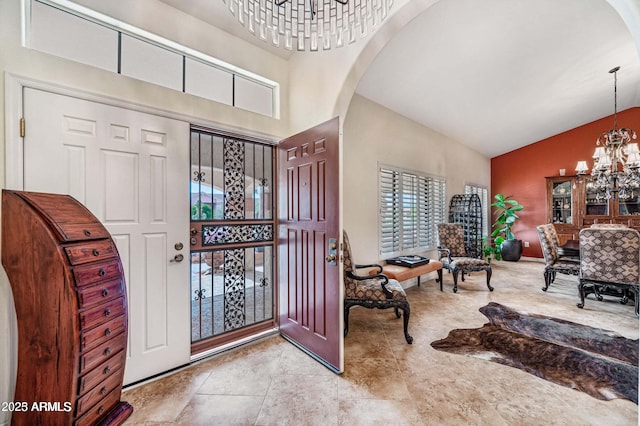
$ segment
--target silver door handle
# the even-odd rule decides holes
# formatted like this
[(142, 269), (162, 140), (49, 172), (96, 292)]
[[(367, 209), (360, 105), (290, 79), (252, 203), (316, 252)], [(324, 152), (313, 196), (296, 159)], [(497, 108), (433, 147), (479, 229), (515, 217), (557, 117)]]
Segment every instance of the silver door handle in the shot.
[(176, 254), (173, 259), (170, 260), (170, 262), (182, 262), (184, 260), (184, 256), (181, 254)]

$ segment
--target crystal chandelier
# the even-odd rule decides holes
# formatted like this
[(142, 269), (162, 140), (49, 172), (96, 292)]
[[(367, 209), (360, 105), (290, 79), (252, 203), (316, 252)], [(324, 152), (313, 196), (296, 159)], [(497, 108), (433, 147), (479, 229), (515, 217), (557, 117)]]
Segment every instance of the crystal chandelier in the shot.
[[(594, 165), (591, 173), (592, 179), (587, 184), (587, 191), (596, 193), (596, 200), (608, 200), (617, 197), (622, 200), (626, 200), (637, 197), (640, 191), (640, 153), (637, 143), (630, 143), (632, 139), (638, 138), (635, 131), (629, 128), (618, 129), (617, 124), (617, 71), (621, 68), (617, 66), (608, 72), (614, 74), (614, 126), (611, 130), (604, 132), (598, 137), (594, 154)], [(579, 161), (576, 168), (577, 175), (581, 176), (586, 174), (588, 170), (587, 161)]]
[(231, 13), (237, 17), (238, 21), (257, 37), (266, 42), (271, 42), (274, 46), (289, 49), (318, 51), (320, 47), (324, 50), (330, 50), (332, 46), (341, 47), (346, 43), (352, 43), (370, 33), (386, 18), (394, 0), (223, 0), (228, 6)]

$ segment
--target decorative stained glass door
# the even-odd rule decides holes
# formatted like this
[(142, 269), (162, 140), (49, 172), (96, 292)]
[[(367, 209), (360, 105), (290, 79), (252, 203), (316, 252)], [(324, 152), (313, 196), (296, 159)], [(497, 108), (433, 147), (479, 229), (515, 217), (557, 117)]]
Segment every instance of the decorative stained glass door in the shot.
[(273, 173), (274, 151), (272, 146), (192, 128), (191, 139), (191, 320), (192, 353), (196, 353), (218, 346), (251, 333), (274, 327), (274, 254)]

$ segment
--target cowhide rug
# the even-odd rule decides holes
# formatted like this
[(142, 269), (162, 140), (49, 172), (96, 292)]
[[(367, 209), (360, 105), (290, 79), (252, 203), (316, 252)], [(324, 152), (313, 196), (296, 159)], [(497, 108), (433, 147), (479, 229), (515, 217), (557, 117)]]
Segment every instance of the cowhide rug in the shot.
[(638, 404), (638, 340), (628, 339), (612, 331), (587, 326), (546, 316), (521, 313), (493, 302), (479, 309), (491, 321), (478, 329), (455, 329), (444, 339), (432, 342), (431, 346), (438, 350), (486, 359), (520, 369), (557, 384), (580, 390), (596, 398), (604, 400), (626, 398)]

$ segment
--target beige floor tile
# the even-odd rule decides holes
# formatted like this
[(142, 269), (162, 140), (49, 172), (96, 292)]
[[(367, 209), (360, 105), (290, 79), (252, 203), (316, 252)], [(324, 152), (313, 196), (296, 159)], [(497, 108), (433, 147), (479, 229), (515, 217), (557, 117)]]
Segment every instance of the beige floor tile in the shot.
[(577, 277), (559, 275), (547, 292), (543, 292), (542, 262), (518, 261), (495, 263), (492, 281), (494, 292), (487, 291), (484, 273), (474, 273), (459, 284), (458, 293), (452, 293), (452, 276), (444, 273), (444, 291), (432, 280), (424, 280), (421, 286), (406, 289), (412, 307), (408, 331), (415, 338), (412, 345), (405, 344), (401, 319), (397, 319), (391, 310), (352, 308), (350, 318), (350, 331), (345, 340), (345, 373), (336, 375), (279, 336), (273, 336), (201, 362), (170, 376), (124, 392), (123, 399), (134, 405), (134, 413), (125, 425), (155, 425), (172, 424), (195, 425), (434, 425), (638, 425), (638, 405), (626, 400), (601, 401), (581, 392), (554, 384), (517, 369), (488, 361), (434, 350), (430, 342), (444, 338), (453, 328), (479, 328), (488, 321), (477, 309), (493, 301), (521, 311), (550, 316), (615, 331), (629, 338), (638, 339), (639, 330), (632, 304), (620, 305), (614, 298), (600, 302), (589, 297), (583, 310), (577, 308)]

